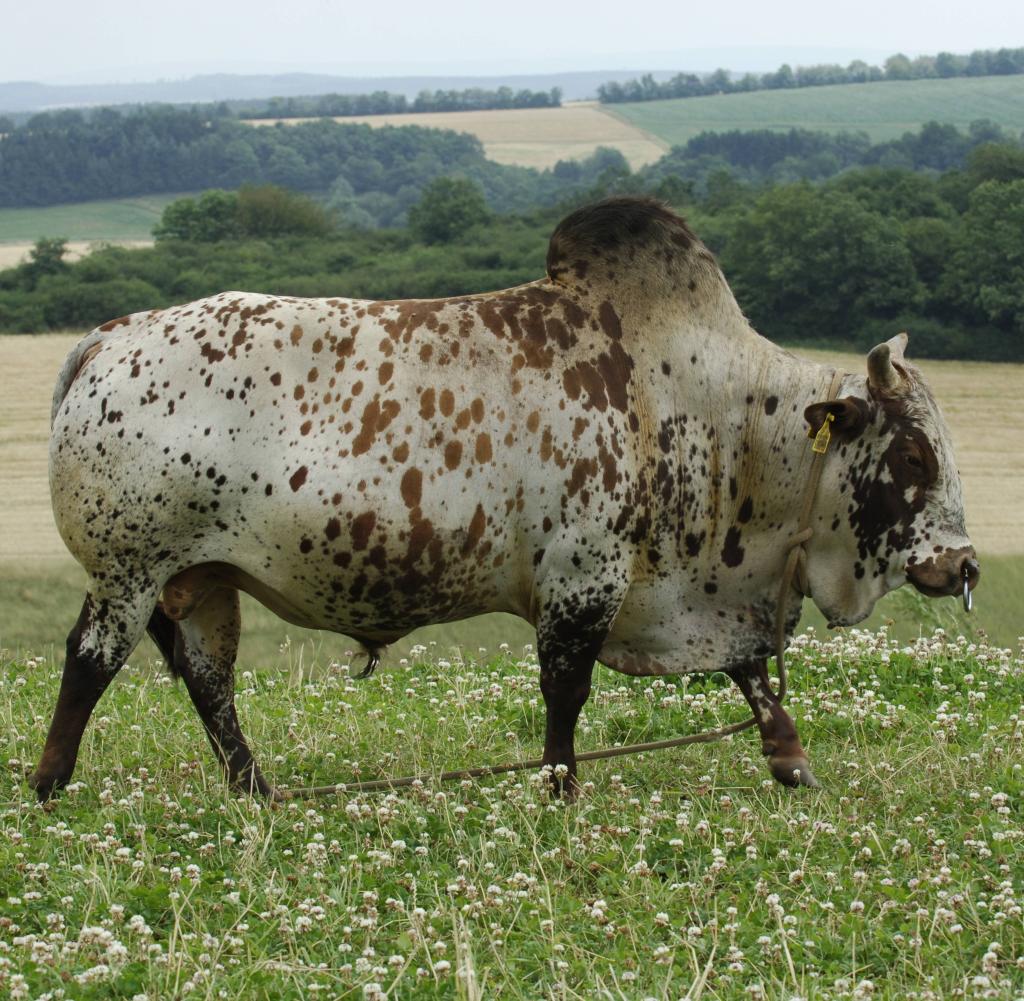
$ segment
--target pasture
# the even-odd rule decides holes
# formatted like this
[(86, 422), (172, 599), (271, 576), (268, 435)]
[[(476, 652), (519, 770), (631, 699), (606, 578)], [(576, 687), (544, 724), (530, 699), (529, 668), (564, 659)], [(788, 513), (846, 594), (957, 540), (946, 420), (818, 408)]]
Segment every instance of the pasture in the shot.
[[(323, 998), (606, 999), (1020, 999), (1024, 981), (1024, 812), (1024, 661), (1019, 653), (934, 639), (906, 646), (883, 637), (854, 634), (823, 642), (803, 636), (791, 659), (794, 711), (823, 790), (785, 790), (767, 776), (755, 737), (582, 765), (582, 799), (572, 807), (549, 801), (533, 772), (380, 794), (355, 794), (272, 806), (228, 795), (183, 687), (147, 668), (126, 668), (93, 717), (72, 786), (44, 812), (23, 781), (41, 746), (61, 670), (52, 658), (0, 659), (0, 714), (5, 722), (7, 768), (0, 780), (0, 980), (13, 998)], [(468, 660), (416, 653), (408, 665), (356, 683), (347, 664), (324, 658), (303, 672), (243, 672), (237, 685), (240, 716), (268, 776), (282, 787), (414, 773), (535, 755), (543, 737), (543, 711), (533, 653), (495, 647)], [(694, 732), (749, 714), (737, 689), (697, 679), (638, 681), (600, 672), (577, 732), (581, 749)]]
[(671, 146), (683, 144), (702, 131), (800, 128), (832, 132), (864, 131), (876, 142), (897, 138), (907, 131), (915, 131), (924, 123), (933, 120), (966, 128), (973, 120), (989, 119), (1017, 134), (1021, 127), (1021, 112), (1024, 107), (1024, 76), (993, 77), (884, 82), (768, 91), (604, 106), (608, 111)]
[(158, 194), (128, 198), (29, 208), (0, 208), (0, 269), (13, 267), (25, 258), (34, 242), (42, 237), (67, 237), (71, 259), (87, 254), (91, 244), (103, 242), (135, 246), (152, 245), (152, 231), (167, 204), (182, 196), (178, 194)]
[[(497, 162), (541, 169), (553, 167), (559, 160), (586, 158), (599, 146), (614, 147), (622, 152), (633, 170), (656, 161), (669, 149), (668, 145), (625, 120), (607, 113), (606, 107), (594, 102), (570, 102), (559, 108), (518, 109), (385, 115), (336, 118), (343, 124), (364, 123), (374, 127), (411, 125), (470, 133), (480, 139), (488, 158)], [(263, 119), (247, 122), (254, 125), (295, 124), (309, 119)]]
[(31, 243), (40, 237), (62, 236), (74, 241), (135, 241), (152, 242), (152, 227), (157, 224), (166, 205), (184, 195), (179, 193), (142, 195), (130, 198), (100, 200), (78, 203), (26, 208), (0, 208), (0, 244)]

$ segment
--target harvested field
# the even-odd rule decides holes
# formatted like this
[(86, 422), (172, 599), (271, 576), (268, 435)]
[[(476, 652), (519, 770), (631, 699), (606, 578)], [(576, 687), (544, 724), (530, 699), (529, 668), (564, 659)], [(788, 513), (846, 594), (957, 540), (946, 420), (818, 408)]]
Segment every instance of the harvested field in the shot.
[[(559, 108), (522, 109), (344, 117), (334, 120), (346, 124), (366, 123), (374, 127), (389, 126), (414, 126), (449, 129), (473, 134), (483, 143), (487, 157), (500, 163), (548, 169), (560, 160), (585, 158), (599, 146), (609, 146), (620, 150), (634, 169), (657, 160), (668, 150), (667, 144), (647, 134), (633, 124), (607, 113), (597, 102), (570, 102)], [(264, 119), (251, 121), (253, 125), (297, 124), (310, 119)]]
[[(141, 247), (152, 246), (153, 240), (120, 240), (86, 241), (69, 241), (67, 260), (77, 260), (91, 252), (98, 243), (106, 244), (113, 243), (117, 245), (136, 248)], [(27, 242), (0, 243), (0, 270), (13, 267), (28, 259), (29, 252), (34, 244), (34, 240)]]

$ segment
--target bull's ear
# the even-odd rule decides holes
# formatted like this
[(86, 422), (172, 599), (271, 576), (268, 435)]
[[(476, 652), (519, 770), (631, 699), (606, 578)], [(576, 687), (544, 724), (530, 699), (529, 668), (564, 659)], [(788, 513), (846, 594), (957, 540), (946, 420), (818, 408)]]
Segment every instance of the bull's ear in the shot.
[(849, 396), (838, 400), (819, 402), (812, 404), (805, 409), (804, 415), (812, 435), (818, 431), (826, 421), (829, 414), (833, 417), (830, 427), (831, 432), (846, 440), (854, 438), (862, 432), (868, 420), (869, 406), (867, 402), (855, 397)]
[(878, 345), (869, 352), (867, 359), (868, 382), (870, 387), (880, 393), (891, 395), (898, 393), (905, 379), (900, 363), (904, 360), (904, 353), (909, 337), (904, 331), (885, 342)]

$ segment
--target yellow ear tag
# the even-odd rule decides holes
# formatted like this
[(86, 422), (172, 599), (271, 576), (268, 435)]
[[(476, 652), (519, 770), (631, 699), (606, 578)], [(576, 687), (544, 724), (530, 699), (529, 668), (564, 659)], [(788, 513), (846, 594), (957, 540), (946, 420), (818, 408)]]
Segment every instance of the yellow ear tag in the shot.
[(834, 414), (828, 412), (822, 425), (815, 435), (812, 447), (813, 452), (819, 454), (825, 454), (829, 446), (831, 438), (831, 432), (829, 426), (834, 419)]

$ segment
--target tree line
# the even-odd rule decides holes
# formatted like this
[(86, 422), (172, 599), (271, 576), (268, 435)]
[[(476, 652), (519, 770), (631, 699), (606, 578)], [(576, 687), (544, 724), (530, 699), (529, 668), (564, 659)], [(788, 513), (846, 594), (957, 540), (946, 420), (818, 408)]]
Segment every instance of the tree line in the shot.
[(499, 110), (519, 108), (555, 108), (561, 106), (561, 89), (539, 90), (519, 89), (504, 86), (494, 89), (479, 88), (424, 90), (411, 100), (404, 95), (381, 91), (364, 94), (344, 94), (332, 93), (313, 96), (277, 97), (264, 101), (228, 101), (227, 106), (241, 119), (345, 117), (386, 114), (405, 114), (481, 110)]
[(890, 56), (882, 66), (871, 65), (862, 60), (854, 60), (847, 65), (821, 64), (794, 68), (785, 63), (775, 71), (760, 75), (749, 73), (736, 77), (726, 69), (718, 69), (709, 74), (679, 73), (666, 81), (658, 82), (649, 73), (630, 81), (610, 81), (598, 87), (599, 101), (603, 103), (635, 102), (770, 90), (885, 81), (1024, 74), (1024, 48), (1003, 48), (996, 50), (977, 50), (965, 56), (944, 52), (935, 55), (923, 55), (912, 59), (901, 53)]
[(434, 178), (411, 208), (405, 228), (353, 229), (325, 204), (276, 187), (214, 192), (168, 205), (152, 249), (105, 248), (69, 264), (61, 240), (39, 241), (28, 263), (0, 273), (0, 330), (8, 332), (87, 328), (128, 312), (165, 306), (232, 288), (291, 295), (387, 298), (444, 296), (510, 286), (542, 275), (548, 236), (560, 216), (577, 204), (614, 192), (646, 192), (671, 202), (717, 255), (743, 309), (759, 331), (777, 342), (861, 349), (907, 328), (919, 356), (1024, 360), (1024, 151), (1019, 144), (988, 142), (973, 147), (960, 167), (929, 173), (882, 165), (852, 168), (823, 182), (753, 183), (723, 168), (710, 172), (698, 183), (671, 173), (608, 171), (558, 204), (516, 214), (496, 214), (488, 205), (480, 182), (466, 176)]
[(974, 149), (985, 144), (1020, 146), (1023, 138), (987, 120), (978, 120), (962, 131), (954, 125), (931, 122), (896, 139), (873, 143), (864, 132), (828, 133), (805, 129), (702, 132), (641, 171), (644, 176), (656, 179), (673, 176), (700, 184), (711, 174), (726, 169), (738, 180), (759, 184), (800, 180), (822, 181), (855, 167), (884, 167), (936, 173), (963, 167)]

